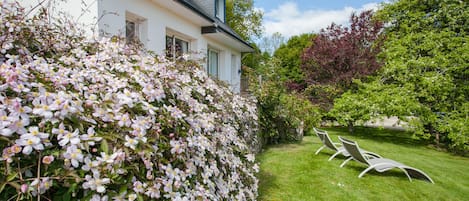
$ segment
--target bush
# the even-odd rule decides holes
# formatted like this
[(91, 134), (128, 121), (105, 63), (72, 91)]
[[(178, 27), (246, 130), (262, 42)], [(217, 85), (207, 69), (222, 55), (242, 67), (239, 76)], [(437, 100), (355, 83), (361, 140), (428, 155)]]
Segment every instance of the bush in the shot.
[(308, 134), (312, 129), (313, 126), (317, 126), (320, 122), (321, 116), (317, 107), (313, 105), (306, 99), (295, 93), (287, 93), (283, 84), (280, 80), (276, 78), (277, 74), (278, 63), (276, 59), (273, 59), (266, 63), (261, 74), (262, 79), (260, 81), (258, 74), (252, 70), (247, 72), (249, 74), (251, 85), (250, 84), (252, 94), (256, 97), (259, 113), (259, 121), (260, 137), (264, 144), (275, 144), (285, 142), (301, 141), (304, 133)]
[(127, 46), (120, 40), (86, 38), (78, 28), (65, 19), (57, 19), (51, 24), (45, 12), (26, 19), (24, 11), (17, 4), (0, 3), (1, 15), (0, 22), (0, 147), (3, 151), (0, 163), (0, 200), (29, 199), (40, 196), (52, 200), (150, 200), (256, 200), (258, 180), (254, 175), (258, 168), (250, 148), (256, 143), (257, 112), (254, 104), (230, 92), (228, 88), (218, 84), (193, 62), (171, 62), (162, 57), (155, 58), (149, 54)]

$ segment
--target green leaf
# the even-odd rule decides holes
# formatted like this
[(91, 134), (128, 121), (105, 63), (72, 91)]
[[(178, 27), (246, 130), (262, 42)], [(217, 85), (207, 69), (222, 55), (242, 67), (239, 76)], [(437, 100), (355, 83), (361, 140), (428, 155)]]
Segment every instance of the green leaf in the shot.
[(15, 172), (11, 174), (7, 177), (7, 182), (9, 182), (13, 180), (18, 176), (18, 172)]
[(70, 201), (71, 199), (71, 192), (67, 192), (63, 194), (62, 199), (64, 201)]
[(0, 194), (2, 192), (6, 185), (6, 182), (4, 182), (0, 184)]
[(142, 195), (140, 194), (138, 194), (138, 201), (144, 201), (144, 199)]
[(107, 155), (109, 152), (109, 147), (108, 143), (106, 139), (102, 139), (100, 147), (101, 149), (101, 151), (105, 152)]

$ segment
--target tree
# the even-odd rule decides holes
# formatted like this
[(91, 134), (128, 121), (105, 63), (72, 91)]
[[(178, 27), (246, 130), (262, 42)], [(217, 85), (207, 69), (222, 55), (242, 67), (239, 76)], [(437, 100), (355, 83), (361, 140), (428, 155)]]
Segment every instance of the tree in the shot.
[(276, 49), (280, 47), (285, 41), (285, 37), (283, 37), (281, 33), (277, 32), (276, 32), (271, 35), (262, 37), (262, 38), (259, 45), (262, 51), (267, 53), (270, 55), (272, 55)]
[(383, 23), (373, 19), (373, 12), (370, 10), (360, 13), (359, 15), (353, 14), (350, 19), (351, 26), (349, 27), (333, 24), (325, 30), (323, 29), (314, 40), (312, 46), (306, 48), (302, 55), (302, 68), (305, 74), (305, 79), (310, 88), (306, 90), (312, 101), (321, 104), (327, 111), (331, 106), (331, 100), (350, 87), (353, 79), (359, 79), (376, 72), (382, 64), (376, 57), (381, 51), (383, 42), (382, 37)]
[[(353, 106), (360, 102), (368, 107), (378, 116), (399, 116), (402, 120), (409, 121), (412, 128), (417, 136), (428, 139), (433, 139), (436, 144), (444, 143), (456, 150), (469, 150), (469, 136), (467, 132), (469, 125), (468, 103), (469, 95), (469, 69), (466, 65), (469, 63), (468, 26), (469, 13), (467, 1), (441, 0), (424, 1), (406, 0), (400, 0), (384, 6), (382, 10), (378, 12), (378, 17), (389, 24), (386, 30), (387, 39), (383, 53), (386, 62), (378, 76), (374, 78), (372, 82), (362, 84), (355, 94), (346, 94), (340, 99), (350, 99), (350, 96), (361, 97), (348, 102), (350, 109), (337, 108), (337, 117), (353, 113)], [(373, 84), (375, 100), (366, 98), (370, 91), (369, 86)], [(378, 102), (388, 103), (375, 107)], [(391, 91), (395, 91), (386, 96), (382, 95)], [(404, 97), (406, 97), (406, 101), (398, 101)], [(351, 120), (360, 120), (363, 116)], [(408, 106), (403, 108), (400, 104)], [(337, 103), (343, 101), (339, 99)]]
[(304, 74), (301, 68), (301, 55), (306, 47), (310, 47), (314, 38), (317, 35), (310, 33), (306, 33), (296, 36), (292, 36), (288, 41), (275, 50), (274, 55), (280, 62), (280, 68), (278, 73), (280, 76), (280, 80), (287, 83), (287, 86), (291, 89), (296, 89), (300, 90), (304, 89), (305, 82), (304, 79)]
[(263, 15), (262, 11), (254, 9), (254, 0), (226, 0), (226, 16), (227, 24), (246, 41), (251, 41), (255, 38), (261, 37), (263, 31), (262, 24)]

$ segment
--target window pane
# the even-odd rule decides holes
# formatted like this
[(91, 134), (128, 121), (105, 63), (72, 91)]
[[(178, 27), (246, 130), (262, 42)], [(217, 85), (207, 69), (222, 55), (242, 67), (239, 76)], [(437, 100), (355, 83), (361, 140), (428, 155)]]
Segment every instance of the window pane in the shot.
[(214, 51), (210, 50), (209, 49), (208, 60), (208, 71), (209, 75), (216, 77), (218, 77), (218, 53)]
[(173, 37), (169, 36), (166, 36), (166, 53), (167, 57), (173, 57)]
[(136, 40), (137, 38), (137, 24), (134, 22), (126, 20), (126, 36), (127, 42), (132, 42)]
[(184, 41), (180, 39), (176, 38), (175, 41), (175, 51), (177, 56), (180, 56), (185, 53), (188, 53), (188, 42)]

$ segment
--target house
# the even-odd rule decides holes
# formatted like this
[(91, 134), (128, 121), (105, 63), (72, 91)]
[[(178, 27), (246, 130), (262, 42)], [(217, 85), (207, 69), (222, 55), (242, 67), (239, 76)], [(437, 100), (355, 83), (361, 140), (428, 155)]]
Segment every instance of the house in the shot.
[[(140, 41), (146, 48), (159, 54), (166, 54), (170, 57), (175, 57), (184, 53), (190, 54), (193, 59), (204, 59), (203, 65), (210, 75), (228, 83), (234, 92), (240, 92), (241, 59), (242, 53), (252, 52), (253, 48), (229, 27), (225, 23), (225, 0), (74, 0), (58, 1), (50, 0), (42, 3), (55, 13), (64, 11), (80, 24), (93, 27), (99, 31), (100, 35), (107, 36), (117, 35), (126, 37), (127, 41)], [(22, 0), (22, 4), (26, 7), (33, 7), (44, 0)]]

